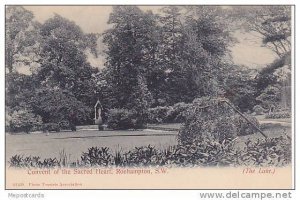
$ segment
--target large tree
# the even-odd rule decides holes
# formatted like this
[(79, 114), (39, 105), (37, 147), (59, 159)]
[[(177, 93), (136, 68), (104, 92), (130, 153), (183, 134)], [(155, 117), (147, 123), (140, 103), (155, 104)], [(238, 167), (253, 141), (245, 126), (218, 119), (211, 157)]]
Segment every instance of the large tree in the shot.
[[(156, 54), (158, 45), (155, 15), (150, 12), (144, 12), (136, 6), (114, 6), (109, 18), (108, 24), (111, 24), (113, 27), (105, 32), (103, 41), (107, 46), (107, 60), (106, 64), (107, 70), (107, 81), (111, 89), (110, 94), (114, 99), (113, 107), (122, 108), (134, 108), (139, 106), (135, 105), (135, 101), (131, 101), (132, 95), (136, 93), (135, 89), (137, 89), (139, 84), (139, 76), (141, 80), (146, 80), (145, 78), (150, 72), (156, 64)], [(142, 88), (147, 88), (147, 81), (142, 82), (146, 85)]]
[[(188, 77), (186, 77), (186, 71), (182, 63), (183, 53), (184, 49), (183, 48), (185, 40), (184, 29), (185, 28), (183, 23), (184, 17), (182, 14), (183, 9), (178, 6), (168, 6), (161, 9), (161, 13), (159, 18), (160, 38), (159, 48), (158, 53), (158, 61), (160, 68), (152, 75), (159, 77), (159, 79), (153, 77), (151, 83), (151, 92), (153, 89), (157, 102), (158, 100), (157, 104), (162, 105), (168, 104), (171, 105), (178, 102), (183, 101), (189, 101), (193, 100), (193, 95), (189, 94), (191, 88), (185, 83), (188, 81)], [(155, 92), (155, 88), (160, 89)]]
[(150, 90), (153, 91), (153, 88), (159, 88), (158, 92), (154, 91), (155, 96), (163, 99), (162, 103), (171, 105), (180, 101), (187, 102), (191, 102), (195, 98), (205, 95), (210, 95), (217, 94), (218, 88), (226, 71), (225, 57), (230, 53), (228, 48), (233, 41), (225, 22), (219, 17), (224, 15), (222, 7), (200, 6), (168, 6), (163, 8), (159, 18), (160, 40), (158, 53), (158, 61), (161, 71), (156, 71), (156, 76), (158, 77), (157, 84), (150, 82)]
[(183, 27), (184, 33), (185, 41), (182, 47), (183, 51), (182, 61), (181, 65), (185, 68), (187, 76), (186, 80), (188, 81), (189, 86), (195, 94), (195, 97), (218, 95), (220, 89), (219, 86), (223, 84), (221, 77), (225, 77), (226, 68), (229, 65), (223, 64), (227, 61), (225, 59), (230, 53), (228, 48), (232, 43), (233, 41), (227, 28), (225, 21), (220, 20), (220, 13), (222, 13), (222, 8), (209, 6), (194, 6), (188, 8), (188, 13), (185, 18), (185, 26)]
[(36, 71), (35, 76), (36, 80), (46, 87), (58, 88), (62, 90), (67, 90), (73, 94), (80, 101), (87, 105), (92, 106), (96, 99), (93, 98), (95, 88), (92, 77), (93, 72), (94, 73), (98, 71), (92, 68), (88, 62), (84, 51), (89, 48), (88, 44), (93, 44), (92, 39), (89, 34), (89, 38), (90, 43), (87, 43), (86, 35), (82, 31), (80, 27), (73, 22), (66, 19), (56, 14), (54, 17), (49, 19), (41, 26), (40, 31), (43, 42), (41, 46), (41, 56), (42, 58), (41, 67)]
[(107, 55), (107, 61), (106, 65), (108, 69), (107, 83), (111, 86), (112, 90), (111, 96), (115, 97), (115, 106), (131, 108), (132, 104), (131, 97), (138, 82), (138, 77), (142, 76), (148, 89), (154, 98), (154, 105), (170, 105), (181, 101), (190, 102), (195, 98), (205, 95), (217, 95), (218, 87), (220, 84), (223, 68), (227, 66), (223, 64), (225, 56), (229, 54), (228, 48), (232, 41), (225, 24), (219, 17), (222, 8), (204, 7), (200, 6), (192, 7), (181, 7), (171, 6), (163, 8), (162, 11), (158, 17), (150, 12), (144, 12), (135, 6), (116, 6), (110, 16), (109, 23), (114, 26), (104, 34), (104, 43), (108, 46)]
[(23, 75), (16, 72), (7, 74), (8, 81), (7, 88), (8, 100), (7, 104), (16, 111), (25, 107), (42, 116), (44, 122), (56, 122), (63, 119), (67, 119), (71, 111), (75, 112), (80, 122), (87, 120), (92, 119), (91, 109), (98, 98), (95, 95), (96, 87), (93, 76), (98, 70), (91, 67), (86, 58), (85, 51), (89, 48), (96, 56), (96, 42), (97, 36), (93, 34), (84, 34), (79, 26), (73, 22), (58, 15), (47, 20), (39, 26), (37, 39), (39, 43), (38, 59), (39, 66), (33, 70), (31, 74), (27, 75)]
[(5, 25), (5, 58), (6, 80), (5, 90), (6, 94), (6, 106), (9, 106), (8, 112), (10, 113), (15, 110), (27, 108), (29, 106), (26, 102), (26, 99), (31, 92), (32, 95), (33, 82), (31, 76), (25, 75), (18, 72), (18, 67), (29, 67), (38, 66), (39, 58), (39, 53), (38, 55), (40, 41), (39, 32), (39, 28), (40, 24), (34, 21), (34, 17), (33, 13), (25, 9), (21, 6), (6, 6)]
[(7, 70), (7, 73), (11, 73), (16, 70), (17, 66), (33, 66), (33, 64), (39, 61), (38, 50), (39, 52), (39, 28), (40, 24), (34, 20), (34, 16), (32, 12), (25, 9), (21, 6), (6, 6), (5, 25), (6, 25), (5, 30), (5, 66)]

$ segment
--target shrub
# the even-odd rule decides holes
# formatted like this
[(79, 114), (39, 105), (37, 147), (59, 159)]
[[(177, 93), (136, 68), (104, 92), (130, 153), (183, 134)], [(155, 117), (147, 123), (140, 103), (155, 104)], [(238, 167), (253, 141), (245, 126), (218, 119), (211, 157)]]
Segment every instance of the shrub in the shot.
[(154, 108), (150, 108), (148, 111), (149, 113), (148, 118), (148, 122), (151, 123), (183, 123), (185, 120), (185, 112), (187, 109), (191, 104), (187, 104), (182, 102), (175, 104), (172, 106), (159, 106)]
[(126, 109), (111, 109), (110, 111), (109, 109), (107, 122), (108, 128), (110, 128), (116, 130), (124, 130), (132, 128), (138, 128), (137, 123), (136, 117), (135, 113)]
[(203, 97), (195, 100), (191, 106), (187, 109), (186, 114), (186, 119), (185, 123), (183, 127), (179, 133), (179, 144), (189, 143), (195, 139), (199, 139), (207, 137), (212, 138), (218, 141), (222, 141), (224, 139), (232, 139), (236, 137), (237, 133), (236, 128), (234, 124), (234, 111), (228, 105), (223, 102), (221, 102), (217, 99), (212, 99), (208, 97)]
[(62, 130), (69, 130), (76, 131), (76, 127), (75, 124), (72, 123), (68, 123), (70, 122), (63, 120), (65, 121), (61, 121), (57, 123), (53, 122), (54, 123), (44, 123), (42, 126), (42, 131), (44, 132), (53, 131), (58, 132)]
[(185, 103), (183, 102), (179, 102), (181, 103), (177, 103), (172, 106), (173, 109), (170, 109), (168, 113), (168, 118), (169, 118), (171, 122), (180, 123), (186, 122), (185, 121), (185, 116), (187, 109), (192, 105), (190, 104)]
[(127, 166), (133, 167), (142, 166), (155, 166), (160, 165), (163, 163), (161, 161), (162, 157), (160, 154), (160, 153), (154, 146), (148, 145), (149, 146), (141, 147), (135, 147), (135, 149), (124, 154), (124, 165)]
[(35, 112), (40, 114), (44, 122), (49, 122), (53, 123), (53, 122), (57, 123), (64, 120), (72, 118), (71, 120), (77, 123), (77, 124), (81, 124), (85, 122), (91, 117), (92, 109), (84, 103), (78, 100), (70, 91), (66, 90), (62, 90), (55, 88), (46, 87), (42, 87), (37, 89), (33, 95), (31, 99), (31, 105), (34, 109)]
[(266, 115), (265, 118), (272, 119), (288, 118), (291, 118), (291, 112), (286, 111), (284, 112), (279, 112), (271, 113)]
[(237, 151), (235, 147), (235, 141), (223, 140), (222, 142), (209, 138), (203, 138), (201, 139), (197, 138), (192, 141), (188, 144), (182, 145), (177, 145), (173, 151), (169, 154), (167, 163), (172, 165), (185, 167), (188, 166), (225, 166), (234, 165), (236, 161), (236, 155), (235, 157)]
[(14, 132), (24, 132), (28, 133), (33, 130), (36, 129), (41, 126), (42, 122), (41, 116), (33, 114), (30, 110), (24, 109), (26, 110), (22, 110), (14, 111), (11, 116), (10, 125), (10, 130)]
[(61, 129), (65, 130), (70, 129), (70, 123), (68, 121), (64, 120), (62, 122), (61, 120), (58, 124), (60, 129)]
[(83, 166), (107, 166), (112, 165), (113, 158), (111, 154), (109, 152), (109, 148), (105, 147), (97, 148), (99, 147), (92, 147), (88, 149), (88, 152), (82, 154), (81, 158)]
[(157, 106), (159, 107), (151, 108), (149, 109), (148, 120), (149, 123), (165, 123), (167, 122), (168, 112), (171, 112), (168, 110), (172, 109), (171, 107), (167, 106)]
[(292, 158), (291, 153), (292, 155), (291, 146), (291, 138), (285, 135), (280, 137), (274, 138), (258, 139), (254, 141), (249, 140), (245, 142), (245, 147), (243, 151), (241, 151), (239, 155), (237, 165), (254, 166), (284, 166), (290, 163)]
[(265, 111), (265, 109), (260, 105), (256, 105), (253, 107), (253, 112), (254, 110), (255, 114), (260, 115), (264, 113)]
[(60, 131), (60, 127), (59, 124), (55, 123), (46, 123), (42, 125), (42, 128), (43, 132), (54, 131), (58, 132)]
[(225, 116), (227, 117), (222, 117), (216, 121), (214, 125), (211, 126), (214, 126), (214, 130), (213, 136), (218, 140), (216, 141), (221, 141), (228, 140), (226, 139), (232, 140), (238, 136), (238, 130), (237, 126), (233, 123), (232, 122), (232, 116)]
[(45, 159), (42, 161), (41, 162), (40, 157), (34, 156), (29, 156), (25, 157), (21, 155), (15, 155), (11, 157), (9, 161), (10, 167), (27, 168), (51, 168), (61, 166), (59, 161), (55, 158), (49, 158)]
[(265, 88), (261, 94), (255, 99), (260, 102), (261, 102), (261, 104), (264, 108), (269, 109), (271, 109), (273, 107), (275, 108), (279, 106), (280, 98), (280, 86), (278, 85), (269, 85), (269, 86)]
[[(257, 132), (257, 130), (251, 123), (247, 122), (244, 118), (239, 115), (236, 115), (234, 121), (234, 123), (237, 129), (237, 134), (238, 136), (247, 135), (253, 134)], [(254, 116), (246, 115), (247, 119), (253, 123), (256, 127), (260, 128), (260, 125), (258, 120)]]

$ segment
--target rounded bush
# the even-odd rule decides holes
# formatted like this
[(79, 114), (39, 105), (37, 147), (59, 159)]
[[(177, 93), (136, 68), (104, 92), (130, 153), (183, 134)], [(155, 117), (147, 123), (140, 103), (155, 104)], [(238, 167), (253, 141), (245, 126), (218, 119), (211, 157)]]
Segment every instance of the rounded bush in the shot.
[(138, 128), (137, 125), (137, 120), (135, 115), (134, 112), (130, 111), (126, 109), (111, 109), (110, 111), (109, 109), (107, 122), (108, 128), (110, 128), (116, 130), (124, 130), (134, 128)]
[(191, 104), (183, 103), (185, 102), (179, 102), (181, 103), (177, 103), (172, 106), (159, 106), (154, 108), (150, 108), (148, 111), (148, 122), (151, 123), (183, 123), (185, 120), (185, 113), (189, 106), (191, 106)]
[(149, 109), (148, 118), (148, 122), (151, 123), (167, 123), (168, 113), (172, 112), (169, 110), (173, 108), (172, 107), (166, 106), (157, 106), (159, 107), (151, 108)]
[(204, 98), (195, 99), (189, 107), (186, 112), (186, 120), (184, 125), (182, 129), (180, 130), (178, 140), (179, 138), (179, 143), (184, 144), (193, 142), (195, 139), (212, 138), (217, 141), (221, 141), (225, 139), (232, 139), (236, 137), (237, 133), (236, 128), (234, 124), (234, 113), (233, 109), (229, 107), (226, 103), (222, 102), (217, 99), (213, 99), (208, 97), (202, 97)]
[(168, 117), (169, 115), (169, 119), (173, 122), (177, 123), (181, 123), (185, 122), (185, 116), (187, 109), (192, 105), (190, 104), (185, 103), (183, 102), (179, 102), (181, 103), (177, 103), (172, 106), (172, 112), (169, 112)]
[(23, 132), (28, 133), (34, 129), (39, 129), (36, 127), (40, 127), (42, 124), (42, 120), (40, 116), (38, 115), (33, 114), (30, 110), (25, 109), (23, 110), (14, 111), (11, 116), (9, 124), (11, 132)]

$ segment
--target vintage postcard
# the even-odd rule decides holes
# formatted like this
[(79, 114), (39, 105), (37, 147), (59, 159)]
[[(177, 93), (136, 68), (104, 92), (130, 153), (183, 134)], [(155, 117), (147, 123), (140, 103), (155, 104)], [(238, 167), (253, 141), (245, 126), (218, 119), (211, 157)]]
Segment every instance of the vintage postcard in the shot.
[(22, 5), (5, 5), (5, 115), (5, 169), (6, 189), (200, 189), (294, 189), (294, 100), (294, 59), (294, 6), (288, 5), (162, 5), (158, 6), (122, 5), (107, 6), (95, 5)]

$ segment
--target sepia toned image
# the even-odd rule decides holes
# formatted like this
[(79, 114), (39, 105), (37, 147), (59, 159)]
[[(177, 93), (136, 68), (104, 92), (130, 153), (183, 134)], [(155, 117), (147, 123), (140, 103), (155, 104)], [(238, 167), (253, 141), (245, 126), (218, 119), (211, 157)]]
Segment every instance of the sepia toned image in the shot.
[(5, 141), (6, 189), (293, 189), (293, 146), (294, 142), (293, 123), (293, 11), (294, 7), (289, 5), (231, 6), (186, 5), (154, 6), (125, 5), (103, 6), (70, 6), (6, 5), (5, 10)]

